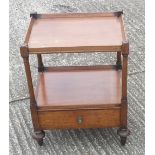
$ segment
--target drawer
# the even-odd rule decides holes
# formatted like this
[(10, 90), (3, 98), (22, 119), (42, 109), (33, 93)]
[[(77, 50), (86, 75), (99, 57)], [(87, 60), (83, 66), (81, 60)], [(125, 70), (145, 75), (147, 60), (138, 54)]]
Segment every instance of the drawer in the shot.
[(112, 108), (114, 109), (95, 110), (82, 110), (58, 111), (38, 111), (38, 113), (40, 128), (45, 130), (54, 128), (52, 129), (73, 128), (98, 128), (111, 127), (115, 127), (120, 126), (120, 108)]

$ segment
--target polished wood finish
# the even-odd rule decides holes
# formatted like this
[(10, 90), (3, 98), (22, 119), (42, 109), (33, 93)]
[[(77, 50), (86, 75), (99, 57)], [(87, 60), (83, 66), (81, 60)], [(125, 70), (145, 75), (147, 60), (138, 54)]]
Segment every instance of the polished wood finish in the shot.
[(29, 62), (28, 48), (27, 44), (23, 44), (20, 48), (20, 51), (21, 55), (23, 58), (25, 68), (27, 80), (29, 93), (30, 97), (30, 105), (31, 113), (32, 121), (36, 123), (33, 123), (33, 126), (35, 131), (39, 130), (39, 125), (37, 113), (37, 107), (35, 98), (33, 86), (31, 74)]
[[(37, 140), (38, 144), (42, 145), (45, 134), (43, 130), (53, 129), (76, 128), (92, 128), (115, 127), (119, 127), (118, 132), (117, 132), (121, 139), (122, 146), (126, 143), (126, 139), (130, 132), (127, 127), (127, 73), (128, 65), (129, 43), (124, 28), (123, 11), (118, 12), (98, 13), (81, 13), (47, 14), (43, 14), (31, 13), (31, 19), (24, 43), (20, 48), (21, 55), (23, 58), (30, 97), (30, 105), (33, 127), (34, 125), (34, 133), (33, 138)], [(97, 52), (95, 51), (110, 52), (117, 52), (117, 58), (116, 65), (83, 66), (51, 67), (44, 66), (42, 58), (42, 54), (52, 53), (73, 52)], [(34, 92), (29, 61), (29, 54), (37, 54), (38, 66), (38, 83), (34, 94)]]
[[(44, 14), (39, 14), (36, 12), (30, 14), (30, 16), (33, 16), (33, 14), (36, 14), (37, 16), (36, 20), (38, 18), (46, 19), (49, 18), (47, 19), (56, 18), (68, 18), (68, 17), (72, 18), (81, 17), (79, 18), (92, 17), (118, 17), (123, 14), (123, 11), (117, 11), (115, 12), (104, 12), (88, 13), (60, 13)], [(119, 14), (121, 15), (118, 15)]]
[(121, 101), (122, 99), (121, 110), (121, 124), (122, 128), (127, 128), (127, 77), (128, 61), (129, 47), (129, 43), (127, 42), (123, 42), (122, 50), (123, 60), (122, 75), (122, 97)]
[(95, 107), (99, 106), (101, 109), (102, 105), (104, 107), (108, 105), (115, 106), (119, 106), (117, 105), (121, 103), (121, 72), (122, 71), (98, 69), (100, 70), (95, 69), (83, 70), (79, 68), (79, 70), (65, 71), (60, 70), (62, 71), (45, 72), (39, 73), (39, 84), (38, 86), (36, 95), (38, 108), (41, 109), (53, 109), (58, 108), (56, 109), (63, 108), (88, 108)]
[[(27, 39), (26, 43), (28, 44), (30, 53), (41, 53), (48, 54), (46, 53), (68, 52), (80, 52), (109, 51), (121, 51), (122, 41), (126, 40), (125, 33), (123, 28), (122, 13), (117, 12), (115, 13), (87, 13), (57, 14), (50, 14), (52, 15), (46, 14), (42, 15), (38, 14), (38, 19), (36, 14), (32, 14), (32, 21), (30, 27), (30, 29), (27, 34)], [(118, 17), (117, 13), (120, 14)]]
[(72, 71), (70, 72), (75, 71), (90, 71), (95, 70), (93, 71), (98, 70), (99, 72), (99, 70), (103, 71), (101, 70), (115, 70), (113, 71), (117, 70), (117, 66), (115, 65), (97, 65), (93, 66), (63, 66), (49, 67), (45, 67), (45, 70), (43, 71), (47, 72), (45, 71), (50, 72), (65, 72), (65, 71), (69, 72)]
[(107, 46), (114, 45), (121, 46), (122, 42), (122, 35), (120, 29), (121, 25), (119, 21), (121, 19), (114, 17), (108, 17), (104, 18), (100, 17), (92, 18), (93, 17), (85, 18), (80, 19), (82, 18), (75, 17), (77, 18), (53, 18), (52, 20), (48, 19), (39, 19), (34, 22), (28, 44), (30, 49), (31, 48), (44, 47), (44, 48), (49, 47), (57, 48), (64, 47), (69, 47), (90, 46)]
[[(42, 111), (38, 113), (39, 120), (40, 126), (42, 130), (53, 129), (53, 128), (58, 129), (65, 129), (70, 128), (68, 129), (79, 128), (92, 128), (115, 127), (120, 126), (120, 109), (118, 106), (117, 108), (94, 110), (81, 110), (61, 111)], [(78, 119), (82, 119), (80, 123)]]
[(117, 69), (122, 69), (122, 63), (121, 52), (117, 52), (117, 59), (116, 66), (117, 64)]

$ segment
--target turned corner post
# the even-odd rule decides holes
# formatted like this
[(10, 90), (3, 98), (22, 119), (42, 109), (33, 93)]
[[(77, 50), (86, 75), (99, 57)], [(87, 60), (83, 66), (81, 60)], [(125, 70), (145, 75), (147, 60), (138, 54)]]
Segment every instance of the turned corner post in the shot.
[(129, 43), (130, 42), (127, 41), (123, 42), (122, 47), (122, 52), (123, 60), (122, 75), (122, 99), (127, 99), (127, 81), (128, 67), (128, 61), (129, 47)]
[(129, 47), (129, 43), (128, 41), (124, 41), (122, 44), (122, 50), (121, 52), (123, 57), (122, 72), (122, 90), (121, 107), (121, 120), (120, 120), (121, 122), (120, 127), (117, 131), (117, 132), (121, 139), (121, 144), (124, 145), (125, 145), (127, 137), (130, 133), (130, 131), (127, 127), (127, 107), (128, 109), (127, 100), (127, 81), (128, 65), (128, 61)]
[(125, 127), (126, 129), (127, 125), (127, 84), (128, 68), (128, 61), (129, 47), (129, 43), (128, 41), (124, 41), (122, 44), (122, 53), (123, 59), (122, 74), (122, 96), (121, 100), (122, 104), (121, 121), (122, 127)]
[(30, 97), (30, 101), (31, 103), (35, 103), (35, 98), (33, 86), (31, 74), (29, 62), (29, 56), (28, 45), (27, 44), (23, 44), (22, 46), (21, 44), (20, 51), (20, 52), (24, 62), (25, 69), (27, 80), (29, 93)]
[(29, 93), (30, 97), (30, 105), (32, 120), (34, 128), (34, 130), (39, 130), (39, 126), (37, 114), (37, 108), (34, 92), (32, 80), (30, 67), (29, 62), (29, 53), (28, 46), (25, 42), (22, 46), (21, 44), (20, 51), (21, 55), (23, 59), (25, 68), (26, 75), (28, 86)]

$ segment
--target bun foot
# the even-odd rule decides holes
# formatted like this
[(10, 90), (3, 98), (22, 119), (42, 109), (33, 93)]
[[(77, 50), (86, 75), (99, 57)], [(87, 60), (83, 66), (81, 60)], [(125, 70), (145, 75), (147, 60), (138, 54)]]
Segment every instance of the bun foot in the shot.
[(41, 147), (43, 144), (43, 139), (39, 140), (37, 140), (38, 143)]
[(38, 131), (34, 132), (34, 135), (32, 136), (34, 140), (35, 139), (41, 147), (43, 144), (43, 139), (45, 136), (45, 132), (43, 131)]
[(126, 128), (119, 128), (117, 131), (117, 133), (120, 137), (120, 142), (123, 147), (126, 143), (127, 137), (129, 134), (130, 136), (130, 131)]
[(123, 146), (127, 143), (126, 142), (127, 137), (120, 137), (120, 141), (122, 146)]

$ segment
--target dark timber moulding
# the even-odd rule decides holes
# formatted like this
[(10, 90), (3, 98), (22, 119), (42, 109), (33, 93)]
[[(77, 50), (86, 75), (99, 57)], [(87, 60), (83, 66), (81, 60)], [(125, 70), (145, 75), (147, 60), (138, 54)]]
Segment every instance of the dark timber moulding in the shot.
[(32, 12), (30, 13), (30, 17), (31, 17), (35, 19), (36, 19), (40, 16), (36, 13), (38, 12)]
[(23, 58), (27, 58), (29, 55), (28, 48), (28, 44), (27, 43), (23, 43), (20, 47), (20, 53)]
[(123, 14), (123, 10), (121, 11), (114, 12), (114, 15), (118, 17), (119, 17)]

